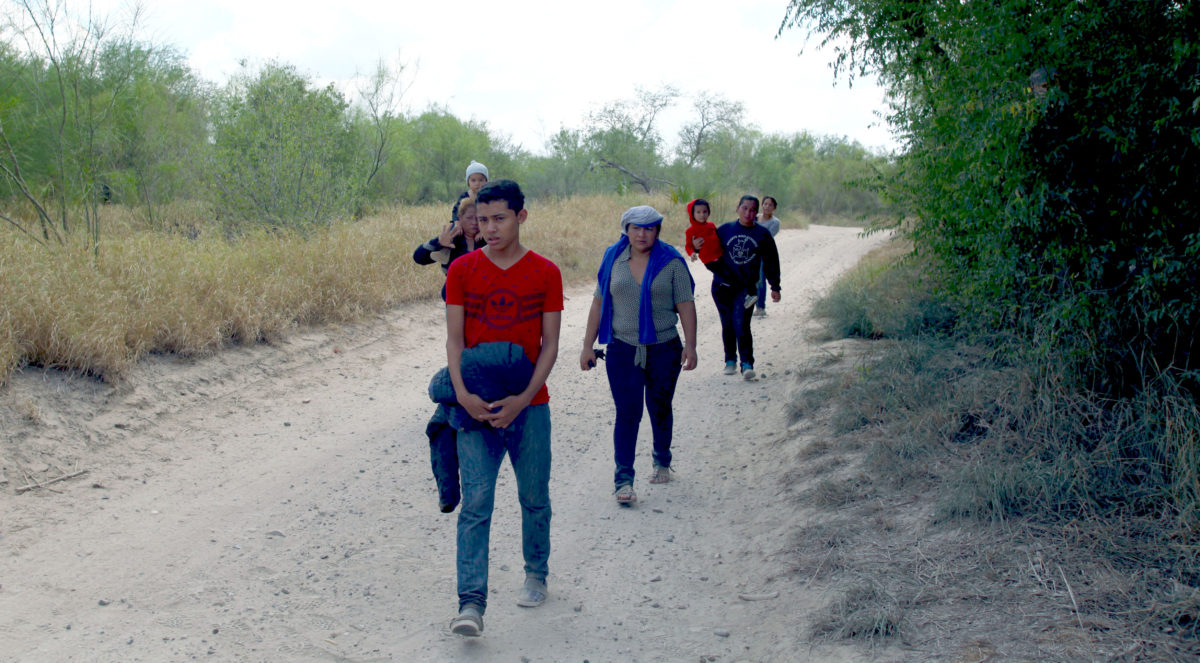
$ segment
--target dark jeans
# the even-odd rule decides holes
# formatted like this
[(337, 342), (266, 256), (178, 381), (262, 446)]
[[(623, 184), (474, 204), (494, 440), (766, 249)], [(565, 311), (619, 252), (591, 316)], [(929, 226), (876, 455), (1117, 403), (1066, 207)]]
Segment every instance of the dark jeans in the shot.
[(646, 368), (634, 365), (636, 347), (615, 339), (606, 348), (606, 371), (616, 410), (614, 429), (615, 485), (632, 484), (638, 432), (643, 411), (643, 401), (650, 420), (653, 438), (653, 460), (656, 467), (670, 467), (673, 424), (672, 400), (681, 369), (682, 343), (679, 338), (646, 346)]
[(440, 510), (445, 513), (451, 512), (459, 503), (461, 498), (456, 433), (450, 421), (446, 406), (439, 404), (427, 425), (426, 432), (430, 445), (432, 471), (438, 488)]
[(486, 609), (490, 532), (497, 477), (502, 460), (507, 452), (514, 471), (522, 517), (522, 544), (526, 576), (545, 581), (550, 551), (550, 523), (552, 514), (548, 487), (551, 463), (551, 425), (548, 404), (527, 406), (513, 423), (504, 429), (485, 428), (457, 431), (457, 447), (462, 487), (462, 499), (457, 528), (457, 582), (460, 608), (469, 602)]
[(758, 299), (756, 304), (756, 308), (765, 310), (765, 305), (767, 293), (767, 283), (765, 277), (765, 266), (760, 266), (760, 273), (756, 292)]
[[(717, 277), (735, 289), (742, 289), (746, 295), (755, 294), (759, 286), (754, 283), (744, 283), (740, 280), (740, 276), (735, 270), (722, 260), (719, 259), (705, 264), (705, 267)], [(759, 293), (759, 305), (761, 305), (762, 295)]]
[(737, 361), (740, 352), (742, 363), (754, 365), (753, 342), (751, 331), (751, 317), (742, 306), (742, 293), (730, 286), (715, 283), (710, 290), (719, 315), (722, 331), (725, 361)]

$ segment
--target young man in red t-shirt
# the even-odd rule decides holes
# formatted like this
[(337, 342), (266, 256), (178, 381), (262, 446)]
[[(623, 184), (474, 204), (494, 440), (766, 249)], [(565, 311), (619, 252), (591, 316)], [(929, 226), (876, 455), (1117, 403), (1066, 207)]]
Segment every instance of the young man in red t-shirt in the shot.
[[(545, 383), (557, 357), (563, 299), (562, 279), (557, 265), (520, 244), (520, 227), (527, 218), (523, 194), (515, 181), (499, 180), (486, 184), (477, 194), (477, 218), (486, 246), (453, 262), (447, 275), (446, 298), (448, 367), (459, 405), (480, 425), (461, 429), (456, 437), (463, 497), (457, 525), (457, 575), (459, 613), (450, 624), (452, 632), (462, 635), (480, 635), (487, 598), (488, 553), (495, 486), (501, 461), (507, 452), (515, 473), (522, 512), (522, 539), (526, 578), (516, 604), (534, 608), (546, 601), (551, 509), (548, 487), (551, 460), (549, 398)], [(534, 367), (530, 382), (523, 392), (489, 403), (468, 390), (461, 372), (462, 350), (491, 341), (507, 341), (521, 346)]]

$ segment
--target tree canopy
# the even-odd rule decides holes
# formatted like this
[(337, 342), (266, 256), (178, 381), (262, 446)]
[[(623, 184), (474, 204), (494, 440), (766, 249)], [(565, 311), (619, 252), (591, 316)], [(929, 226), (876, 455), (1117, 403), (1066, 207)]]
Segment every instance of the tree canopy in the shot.
[[(558, 127), (538, 154), (517, 147), (500, 131), (480, 121), (459, 119), (446, 107), (403, 108), (405, 65), (379, 64), (350, 91), (323, 83), (285, 62), (247, 64), (221, 85), (202, 81), (175, 49), (138, 40), (134, 23), (115, 33), (100, 16), (71, 17), (59, 3), (28, 1), (0, 34), (0, 220), (38, 242), (64, 242), (85, 226), (95, 245), (99, 240), (98, 204), (112, 202), (133, 206), (156, 227), (172, 227), (160, 210), (177, 200), (201, 203), (233, 233), (244, 227), (305, 228), (356, 215), (375, 204), (446, 202), (448, 208), (465, 187), (464, 169), (472, 159), (485, 163), (493, 175), (517, 178), (531, 195), (559, 197), (583, 194), (668, 191), (677, 198), (749, 191), (778, 198), (784, 208), (814, 215), (861, 216), (882, 211), (877, 195), (848, 185), (868, 173), (891, 168), (892, 160), (844, 139), (798, 131), (790, 135), (765, 134), (747, 121), (743, 104), (708, 92), (633, 88), (629, 96), (600, 102), (575, 125)], [(677, 136), (664, 134), (663, 114), (679, 106), (689, 114)]]
[(1200, 264), (1200, 228), (1195, 185), (1200, 164), (1200, 46), (1195, 3), (1168, 1), (1001, 0), (997, 2), (940, 0), (792, 0), (782, 29), (797, 27), (810, 30), (836, 49), (839, 71), (849, 76), (872, 73), (887, 85), (894, 100), (890, 120), (907, 147), (888, 189), (911, 221), (917, 249), (936, 258), (948, 283), (970, 313), (994, 325), (1021, 330), (1047, 352), (1073, 357), (1091, 387), (1119, 395), (1163, 370), (1196, 376), (1195, 340), (1200, 314), (1195, 295)]

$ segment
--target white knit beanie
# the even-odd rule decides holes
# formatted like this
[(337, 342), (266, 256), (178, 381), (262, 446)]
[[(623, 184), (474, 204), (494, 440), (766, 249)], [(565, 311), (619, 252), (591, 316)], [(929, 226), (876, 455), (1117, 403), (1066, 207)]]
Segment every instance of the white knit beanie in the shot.
[(476, 173), (483, 174), (486, 179), (490, 180), (488, 169), (482, 164), (473, 160), (467, 168), (466, 171), (466, 179), (469, 181), (471, 175)]

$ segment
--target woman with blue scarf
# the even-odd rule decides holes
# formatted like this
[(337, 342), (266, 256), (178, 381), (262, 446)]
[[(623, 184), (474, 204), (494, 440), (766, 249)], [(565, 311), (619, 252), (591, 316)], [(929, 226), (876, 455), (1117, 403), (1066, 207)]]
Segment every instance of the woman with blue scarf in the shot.
[[(598, 282), (583, 339), (580, 366), (585, 372), (596, 364), (595, 341), (606, 345), (607, 376), (615, 404), (614, 444), (616, 501), (624, 506), (637, 502), (633, 486), (636, 443), (644, 402), (653, 431), (653, 472), (651, 483), (668, 483), (671, 477), (672, 401), (680, 370), (692, 370), (697, 365), (694, 284), (685, 260), (674, 247), (658, 240), (663, 218), (652, 206), (637, 206), (626, 211), (621, 217), (622, 237), (605, 251), (597, 276)], [(685, 339), (681, 343), (676, 323), (681, 320)]]

